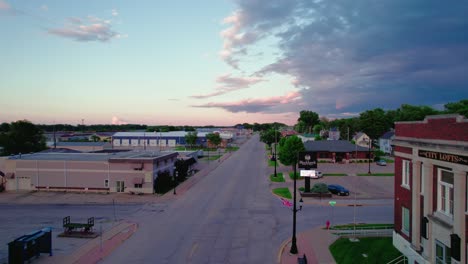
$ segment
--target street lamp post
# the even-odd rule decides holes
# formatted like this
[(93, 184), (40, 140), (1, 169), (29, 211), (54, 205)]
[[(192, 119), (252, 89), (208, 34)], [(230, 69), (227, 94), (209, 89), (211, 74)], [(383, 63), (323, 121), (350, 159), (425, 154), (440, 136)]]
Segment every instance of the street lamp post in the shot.
[(369, 137), (368, 144), (368, 174), (371, 174), (370, 164), (371, 162), (371, 147), (372, 141)]
[(302, 206), (303, 202), (302, 198), (300, 199), (299, 204), (299, 209), (297, 209), (296, 204), (296, 162), (294, 162), (294, 188), (293, 215), (293, 229), (292, 242), (290, 252), (292, 254), (297, 254), (298, 252), (296, 240), (296, 214), (298, 211), (302, 210)]
[(177, 169), (173, 175), (173, 181), (174, 185), (173, 194), (176, 195), (176, 184), (177, 186), (176, 181), (177, 176), (178, 178), (178, 172)]

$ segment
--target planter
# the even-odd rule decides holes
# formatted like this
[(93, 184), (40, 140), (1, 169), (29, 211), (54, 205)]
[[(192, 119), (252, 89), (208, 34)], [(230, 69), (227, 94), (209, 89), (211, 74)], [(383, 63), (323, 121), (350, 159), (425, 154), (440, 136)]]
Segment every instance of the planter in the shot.
[(303, 192), (301, 191), (300, 193), (302, 197), (307, 197), (324, 198), (331, 198), (332, 196), (332, 194), (330, 193), (323, 193), (307, 192)]

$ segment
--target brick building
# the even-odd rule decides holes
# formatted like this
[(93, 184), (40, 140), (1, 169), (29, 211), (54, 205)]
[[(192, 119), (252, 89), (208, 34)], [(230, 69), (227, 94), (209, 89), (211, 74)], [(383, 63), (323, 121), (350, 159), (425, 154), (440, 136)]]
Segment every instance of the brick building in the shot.
[(408, 257), (408, 263), (467, 263), (467, 255), (468, 207), (467, 202), (468, 140), (468, 119), (458, 115), (438, 115), (426, 117), (424, 121), (408, 122), (395, 122), (395, 131), (394, 147), (395, 155), (395, 195), (393, 245)]

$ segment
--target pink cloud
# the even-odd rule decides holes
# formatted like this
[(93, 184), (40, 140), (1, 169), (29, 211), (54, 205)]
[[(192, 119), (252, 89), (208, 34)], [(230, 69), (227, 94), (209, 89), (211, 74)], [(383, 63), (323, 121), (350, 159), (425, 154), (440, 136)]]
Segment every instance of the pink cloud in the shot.
[(7, 11), (11, 10), (11, 6), (5, 1), (4, 0), (0, 0), (0, 11)]
[(207, 108), (221, 108), (233, 113), (238, 112), (247, 112), (249, 113), (264, 112), (280, 105), (284, 105), (289, 104), (295, 102), (301, 98), (301, 94), (296, 91), (292, 91), (283, 96), (278, 96), (265, 98), (255, 99), (247, 99), (234, 102), (217, 103), (213, 102), (201, 105), (195, 105), (192, 107)]
[(116, 116), (113, 116), (112, 118), (112, 122), (110, 122), (114, 125), (123, 125), (128, 124), (128, 122), (120, 119)]
[(71, 39), (77, 41), (87, 42), (88, 41), (96, 41), (105, 42), (109, 41), (114, 38), (118, 38), (123, 36), (112, 30), (111, 21), (107, 20), (103, 20), (97, 17), (89, 16), (88, 19), (88, 25), (81, 19), (73, 17), (68, 19), (71, 23), (66, 25), (61, 28), (49, 29), (48, 33), (58, 36)]
[(228, 93), (234, 91), (250, 87), (250, 86), (265, 80), (255, 77), (232, 77), (231, 74), (226, 74), (219, 77), (215, 81), (221, 85), (217, 87), (215, 91), (211, 93), (203, 95), (194, 95), (190, 97), (200, 99), (208, 98)]

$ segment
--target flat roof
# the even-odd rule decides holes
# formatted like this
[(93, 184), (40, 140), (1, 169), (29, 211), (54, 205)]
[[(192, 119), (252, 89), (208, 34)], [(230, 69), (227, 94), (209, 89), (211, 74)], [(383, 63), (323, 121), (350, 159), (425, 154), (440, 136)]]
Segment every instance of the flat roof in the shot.
[[(171, 131), (169, 132), (118, 132), (113, 135), (113, 137), (136, 137), (148, 138), (169, 137), (184, 137), (191, 131)], [(211, 133), (209, 132), (197, 132), (197, 137), (204, 137), (207, 136), (205, 135)]]
[(48, 160), (71, 161), (107, 161), (110, 159), (152, 159), (172, 154), (177, 152), (144, 151), (127, 151), (125, 152), (101, 153), (45, 153), (37, 152), (39, 153), (26, 154), (11, 156), (7, 159), (22, 160)]

